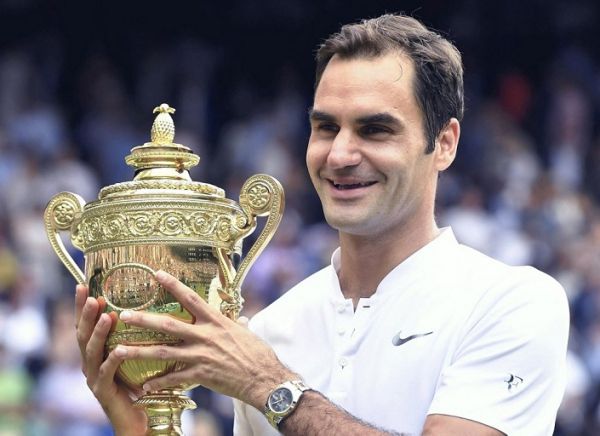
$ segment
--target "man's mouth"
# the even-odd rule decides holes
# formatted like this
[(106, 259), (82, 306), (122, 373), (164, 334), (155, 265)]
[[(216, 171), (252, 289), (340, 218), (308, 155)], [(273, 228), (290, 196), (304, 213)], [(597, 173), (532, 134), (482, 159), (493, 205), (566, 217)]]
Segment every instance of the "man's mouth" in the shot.
[(346, 190), (362, 188), (374, 185), (377, 182), (373, 181), (364, 182), (352, 183), (337, 183), (331, 180), (328, 181), (338, 190)]

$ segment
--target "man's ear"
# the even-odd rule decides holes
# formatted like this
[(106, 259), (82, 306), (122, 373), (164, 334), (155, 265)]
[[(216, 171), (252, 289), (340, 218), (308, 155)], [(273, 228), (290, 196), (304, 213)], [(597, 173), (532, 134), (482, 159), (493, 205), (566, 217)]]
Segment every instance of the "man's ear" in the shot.
[(455, 158), (457, 150), (460, 134), (460, 122), (455, 118), (451, 118), (439, 134), (436, 140), (436, 146), (434, 151), (435, 155), (434, 157), (436, 169), (441, 172), (447, 169), (451, 165)]

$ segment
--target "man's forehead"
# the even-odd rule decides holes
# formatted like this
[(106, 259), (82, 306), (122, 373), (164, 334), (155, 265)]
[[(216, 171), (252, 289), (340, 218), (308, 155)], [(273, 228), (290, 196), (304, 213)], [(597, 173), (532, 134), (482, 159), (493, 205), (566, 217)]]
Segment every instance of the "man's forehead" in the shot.
[(343, 70), (331, 70), (334, 74), (324, 77), (315, 93), (313, 107), (309, 113), (312, 119), (325, 119), (326, 115), (330, 117), (343, 117), (347, 119), (358, 119), (372, 116), (378, 113), (387, 113), (399, 115), (398, 111), (403, 112), (416, 105), (412, 77), (399, 77), (402, 71), (398, 64), (384, 66), (382, 71), (371, 71), (369, 67), (363, 68), (359, 67), (355, 68), (347, 64)]
[(406, 74), (412, 74), (414, 70), (414, 63), (411, 57), (403, 51), (397, 50), (389, 50), (376, 55), (365, 55), (359, 54), (347, 56), (336, 54), (332, 57), (325, 67), (320, 81), (327, 73), (337, 69), (341, 66), (352, 66), (352, 68), (362, 67), (366, 69), (382, 66), (387, 66), (394, 74), (398, 79)]
[(393, 95), (400, 98), (413, 96), (414, 68), (411, 61), (407, 60), (406, 56), (401, 56), (397, 53), (390, 53), (384, 56), (352, 58), (334, 57), (327, 66), (315, 91), (314, 97), (315, 105), (319, 102), (333, 98), (340, 98), (351, 101), (354, 105), (358, 99), (366, 101), (369, 97), (379, 99), (389, 97)]

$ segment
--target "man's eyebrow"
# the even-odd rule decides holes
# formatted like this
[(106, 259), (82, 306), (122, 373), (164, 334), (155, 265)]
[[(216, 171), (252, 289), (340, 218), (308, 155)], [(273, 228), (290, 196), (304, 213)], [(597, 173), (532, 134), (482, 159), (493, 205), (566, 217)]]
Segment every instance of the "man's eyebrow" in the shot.
[(331, 122), (335, 121), (335, 117), (332, 115), (328, 113), (310, 108), (308, 111), (309, 119), (312, 121), (324, 121)]
[[(381, 112), (358, 117), (355, 121), (358, 124), (364, 125), (369, 124), (383, 124), (399, 128), (403, 126), (403, 124), (400, 119), (386, 112)], [(329, 113), (311, 108), (308, 111), (309, 119), (312, 121), (317, 121), (334, 122), (337, 120), (335, 116)]]
[(391, 126), (402, 127), (403, 123), (397, 118), (390, 114), (386, 112), (382, 112), (369, 115), (362, 116), (356, 119), (357, 124), (383, 124)]

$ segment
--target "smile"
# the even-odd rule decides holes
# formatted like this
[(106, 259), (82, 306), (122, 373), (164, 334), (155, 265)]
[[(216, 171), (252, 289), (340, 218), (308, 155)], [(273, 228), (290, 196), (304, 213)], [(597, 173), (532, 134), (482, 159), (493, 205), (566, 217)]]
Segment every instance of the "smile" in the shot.
[(329, 181), (336, 189), (341, 190), (346, 190), (362, 188), (374, 185), (374, 184), (378, 182), (373, 181), (347, 184), (339, 184), (329, 180)]

